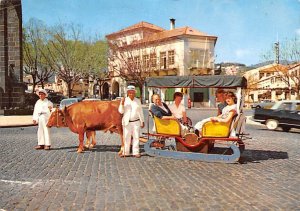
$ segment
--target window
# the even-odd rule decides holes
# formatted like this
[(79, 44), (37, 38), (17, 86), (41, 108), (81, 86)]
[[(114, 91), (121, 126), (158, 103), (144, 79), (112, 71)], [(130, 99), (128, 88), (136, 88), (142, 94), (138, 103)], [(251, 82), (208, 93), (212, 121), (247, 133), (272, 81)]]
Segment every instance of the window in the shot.
[(140, 58), (141, 57), (137, 56), (135, 57), (134, 58), (134, 63), (136, 68), (140, 68)]
[(168, 65), (174, 65), (175, 61), (174, 59), (175, 53), (175, 51), (173, 50), (169, 51), (168, 52)]
[(149, 55), (143, 55), (143, 63), (144, 67), (149, 67)]
[(263, 76), (264, 78), (264, 73), (259, 73), (259, 78), (260, 80)]
[(287, 111), (291, 110), (292, 106), (292, 103), (282, 103), (279, 108), (279, 110), (289, 110)]
[(296, 105), (296, 109), (294, 110), (299, 111), (300, 111), (300, 103), (297, 103)]
[(127, 60), (128, 63), (127, 65), (131, 70), (133, 67), (133, 58), (128, 58), (128, 62)]
[(210, 57), (208, 51), (209, 50), (199, 49), (191, 49), (190, 52), (190, 56), (191, 66), (194, 67), (198, 67), (196, 68), (203, 67), (208, 67), (209, 65), (209, 61)]
[(156, 68), (156, 54), (154, 53), (153, 52), (150, 56), (150, 63), (152, 68)]
[(162, 69), (166, 69), (167, 67), (166, 52), (160, 52), (160, 68)]

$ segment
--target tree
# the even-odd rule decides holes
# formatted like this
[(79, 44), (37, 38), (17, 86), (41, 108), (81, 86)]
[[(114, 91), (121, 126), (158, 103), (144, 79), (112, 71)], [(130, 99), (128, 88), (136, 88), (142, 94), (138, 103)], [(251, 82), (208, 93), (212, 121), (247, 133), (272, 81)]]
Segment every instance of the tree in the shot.
[[(284, 60), (287, 61), (291, 61), (291, 64), (285, 65), (278, 64), (273, 66), (274, 71), (278, 73), (276, 77), (280, 77), (282, 81), (286, 84), (287, 89), (289, 89), (289, 98), (291, 95), (291, 91), (294, 91), (297, 95), (297, 99), (300, 99), (300, 66), (300, 42), (299, 37), (295, 37), (295, 38), (288, 40), (286, 40), (280, 44), (281, 43), (276, 43), (275, 47), (276, 47), (275, 51), (277, 51), (277, 55), (278, 57), (274, 60), (279, 63)], [(272, 55), (274, 55), (273, 50), (269, 50), (269, 51), (262, 55), (263, 59), (267, 61), (268, 60), (272, 60)]]
[(47, 57), (47, 62), (50, 67), (54, 68), (59, 78), (66, 82), (68, 90), (68, 95), (72, 97), (72, 92), (74, 85), (80, 81), (80, 79), (85, 79), (89, 77), (91, 71), (98, 73), (105, 64), (106, 57), (104, 43), (99, 41), (100, 42), (92, 42), (84, 41), (80, 27), (73, 24), (59, 24), (48, 31), (50, 38), (47, 47), (49, 53), (49, 57)]
[(162, 64), (159, 65), (155, 42), (151, 42), (146, 38), (142, 39), (144, 40), (134, 41), (129, 45), (119, 40), (108, 40), (109, 52), (108, 59), (110, 70), (113, 70), (114, 74), (113, 77), (120, 77), (128, 82), (133, 84), (139, 87), (141, 95), (141, 102), (143, 98), (143, 90), (146, 78), (150, 76), (153, 71), (161, 69), (158, 67), (165, 63), (166, 63), (166, 59), (160, 62)]
[(33, 93), (35, 90), (35, 86), (40, 83), (44, 89), (44, 83), (54, 74), (54, 70), (50, 68), (46, 64), (46, 60), (45, 56), (47, 56), (46, 48), (47, 42), (46, 38), (47, 36), (47, 28), (42, 21), (35, 19), (30, 19), (26, 25), (23, 31), (23, 60), (25, 65), (23, 70), (27, 75), (31, 75), (33, 83)]
[(93, 80), (95, 81), (96, 80), (99, 87), (99, 94), (101, 99), (102, 97), (102, 92), (101, 92), (104, 82), (108, 79), (109, 75), (107, 69), (107, 51), (108, 49), (107, 42), (103, 40), (96, 40), (90, 42), (89, 52), (90, 58), (89, 56), (90, 61), (87, 62), (90, 64), (89, 70), (90, 68), (90, 71), (88, 77)]

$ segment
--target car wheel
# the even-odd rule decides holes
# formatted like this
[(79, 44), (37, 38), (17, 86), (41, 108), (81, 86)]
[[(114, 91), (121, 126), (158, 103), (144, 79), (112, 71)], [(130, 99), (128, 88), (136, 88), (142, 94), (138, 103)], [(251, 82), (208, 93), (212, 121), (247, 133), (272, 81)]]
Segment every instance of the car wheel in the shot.
[(275, 130), (278, 126), (278, 121), (273, 119), (270, 119), (266, 121), (266, 125), (269, 130)]
[(286, 126), (285, 126), (281, 128), (283, 129), (282, 130), (285, 132), (289, 132), (291, 128)]

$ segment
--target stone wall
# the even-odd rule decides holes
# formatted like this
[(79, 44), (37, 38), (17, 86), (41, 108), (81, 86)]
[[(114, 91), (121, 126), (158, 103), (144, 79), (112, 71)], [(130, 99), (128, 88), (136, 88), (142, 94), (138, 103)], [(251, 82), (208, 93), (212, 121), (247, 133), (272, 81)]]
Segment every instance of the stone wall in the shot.
[(0, 0), (0, 108), (9, 107), (19, 107), (23, 104), (24, 100), (24, 91), (25, 89), (22, 80), (23, 80), (22, 61), (22, 15), (21, 0)]

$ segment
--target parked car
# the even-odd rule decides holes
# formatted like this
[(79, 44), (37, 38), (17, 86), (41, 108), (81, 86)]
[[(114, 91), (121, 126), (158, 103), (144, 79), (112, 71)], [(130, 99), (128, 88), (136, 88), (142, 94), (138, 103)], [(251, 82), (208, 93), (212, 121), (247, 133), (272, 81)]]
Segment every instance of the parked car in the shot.
[(268, 99), (264, 100), (263, 100), (257, 103), (252, 104), (251, 107), (252, 108), (267, 108), (265, 109), (270, 108), (276, 103), (274, 101), (270, 100), (266, 100)]
[(61, 100), (59, 108), (62, 109), (65, 107), (75, 103), (79, 102), (83, 100), (83, 98), (69, 98)]
[(48, 95), (48, 99), (53, 103), (57, 105), (60, 104), (61, 100), (66, 99), (67, 97), (60, 93), (56, 92), (49, 92)]
[(286, 100), (282, 101), (279, 101), (274, 104), (270, 109), (256, 108), (254, 112), (253, 120), (262, 124), (265, 124), (269, 130), (274, 130), (279, 127), (280, 127), (284, 130), (283, 131), (287, 132), (292, 128), (300, 128), (300, 100)]

